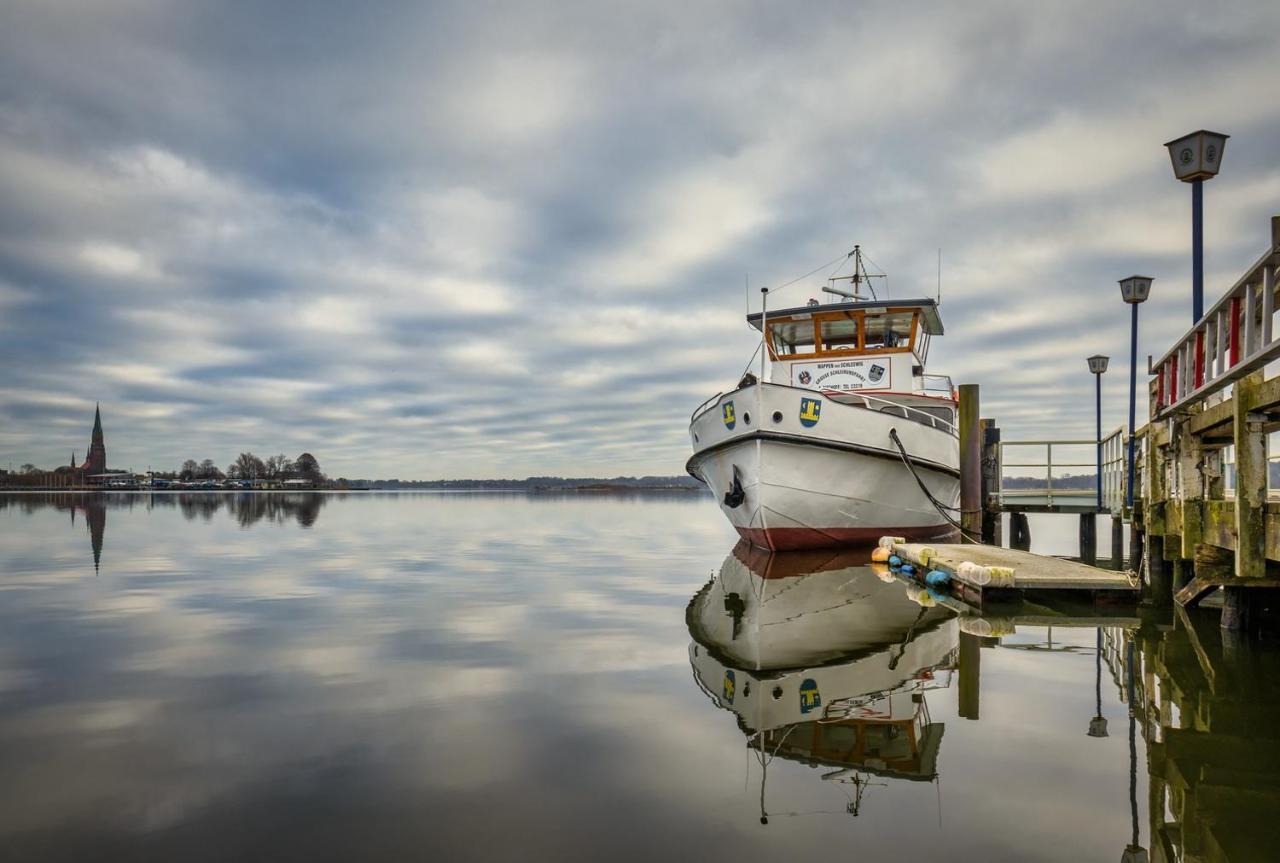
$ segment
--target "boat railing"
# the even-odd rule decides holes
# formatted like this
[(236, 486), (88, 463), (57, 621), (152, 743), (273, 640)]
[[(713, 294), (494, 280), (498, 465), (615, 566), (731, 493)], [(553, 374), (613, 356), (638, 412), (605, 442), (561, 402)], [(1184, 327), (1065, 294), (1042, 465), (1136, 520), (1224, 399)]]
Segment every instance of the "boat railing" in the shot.
[(724, 392), (718, 392), (702, 403), (692, 412), (690, 420), (691, 424), (703, 413), (707, 410), (723, 396)]
[(942, 430), (954, 437), (958, 437), (958, 429), (956, 425), (932, 413), (927, 409), (905, 405), (900, 402), (862, 393), (842, 391), (823, 391), (824, 395), (838, 403), (852, 405), (860, 401), (866, 409), (894, 415)]
[(922, 375), (922, 383), (924, 392), (940, 392), (948, 394), (950, 396), (954, 394), (954, 386), (951, 378), (946, 375)]

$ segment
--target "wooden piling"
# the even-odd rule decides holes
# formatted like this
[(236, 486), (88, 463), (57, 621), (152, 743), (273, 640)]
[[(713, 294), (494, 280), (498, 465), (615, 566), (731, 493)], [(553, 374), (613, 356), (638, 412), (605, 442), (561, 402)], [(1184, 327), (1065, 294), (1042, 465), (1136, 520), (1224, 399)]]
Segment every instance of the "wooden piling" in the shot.
[(981, 535), (983, 543), (997, 546), (1002, 544), (1001, 515), (999, 504), (996, 498), (1001, 484), (999, 452), (1000, 431), (991, 419), (981, 419), (980, 424), (982, 436), (982, 487), (981, 491), (982, 525)]
[(1092, 513), (1081, 513), (1079, 517), (1079, 556), (1082, 561), (1091, 565), (1096, 565), (1097, 557), (1096, 516)]
[(1123, 528), (1124, 524), (1123, 519), (1117, 515), (1113, 515), (1111, 522), (1111, 564), (1113, 569), (1120, 570), (1124, 568)]
[(979, 537), (982, 530), (982, 439), (980, 429), (980, 409), (979, 386), (975, 384), (961, 384), (959, 388), (959, 438), (961, 485), (961, 524), (969, 537)]

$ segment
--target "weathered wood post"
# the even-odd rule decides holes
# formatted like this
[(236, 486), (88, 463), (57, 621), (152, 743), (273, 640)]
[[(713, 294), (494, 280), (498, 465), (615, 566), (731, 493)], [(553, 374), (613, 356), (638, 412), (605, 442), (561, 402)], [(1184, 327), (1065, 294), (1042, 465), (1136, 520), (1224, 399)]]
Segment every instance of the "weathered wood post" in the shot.
[(1113, 515), (1111, 521), (1111, 560), (1112, 568), (1116, 570), (1123, 570), (1124, 563), (1123, 532), (1124, 524), (1123, 519), (1118, 515)]
[(1001, 483), (999, 450), (1000, 432), (991, 419), (981, 419), (980, 424), (982, 432), (982, 541), (987, 544), (998, 546), (1002, 544), (1001, 529), (1001, 514), (998, 498)]
[(1202, 543), (1203, 531), (1203, 506), (1204, 486), (1202, 470), (1203, 452), (1198, 438), (1192, 433), (1189, 422), (1184, 421), (1179, 424), (1176, 434), (1181, 498), (1181, 548), (1180, 557), (1184, 560), (1194, 560), (1196, 547)]
[(1090, 565), (1097, 565), (1096, 515), (1091, 512), (1079, 514), (1079, 555), (1081, 560)]
[(961, 542), (974, 542), (971, 538), (980, 536), (982, 529), (982, 451), (981, 447), (979, 386), (975, 384), (962, 384), (959, 388), (959, 433), (961, 496), (961, 524), (966, 533)]
[[(1268, 473), (1263, 426), (1264, 416), (1251, 410), (1258, 401), (1264, 373), (1260, 370), (1247, 375), (1236, 383), (1233, 398), (1233, 429), (1236, 463), (1236, 486), (1235, 519), (1236, 545), (1234, 561), (1234, 575), (1239, 578), (1263, 578), (1266, 572), (1265, 513), (1267, 497)], [(1226, 587), (1220, 627), (1231, 630), (1245, 629), (1249, 624), (1248, 588)]]

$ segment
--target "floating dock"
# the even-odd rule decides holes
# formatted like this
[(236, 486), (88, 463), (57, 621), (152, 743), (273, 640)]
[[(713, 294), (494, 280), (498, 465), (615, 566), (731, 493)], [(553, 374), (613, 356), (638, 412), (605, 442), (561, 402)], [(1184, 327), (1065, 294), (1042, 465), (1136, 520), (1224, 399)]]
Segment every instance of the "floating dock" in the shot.
[(1135, 598), (1140, 590), (1139, 579), (1131, 572), (1100, 569), (1080, 562), (1039, 555), (1020, 550), (980, 544), (934, 544), (910, 543), (886, 536), (880, 543), (894, 555), (915, 568), (920, 577), (932, 571), (946, 574), (952, 592), (968, 603), (980, 606), (984, 599), (1016, 599), (1028, 592), (1053, 591), (1071, 591), (1088, 593), (1096, 597), (1110, 595), (1119, 598)]

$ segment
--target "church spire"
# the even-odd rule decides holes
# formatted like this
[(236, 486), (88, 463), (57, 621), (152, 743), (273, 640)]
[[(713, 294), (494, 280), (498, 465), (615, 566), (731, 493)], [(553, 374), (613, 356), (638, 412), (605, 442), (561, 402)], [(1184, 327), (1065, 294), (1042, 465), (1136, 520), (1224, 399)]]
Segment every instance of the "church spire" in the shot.
[(92, 433), (94, 438), (102, 438), (102, 430), (100, 410), (100, 406), (97, 402), (95, 405), (95, 420)]

